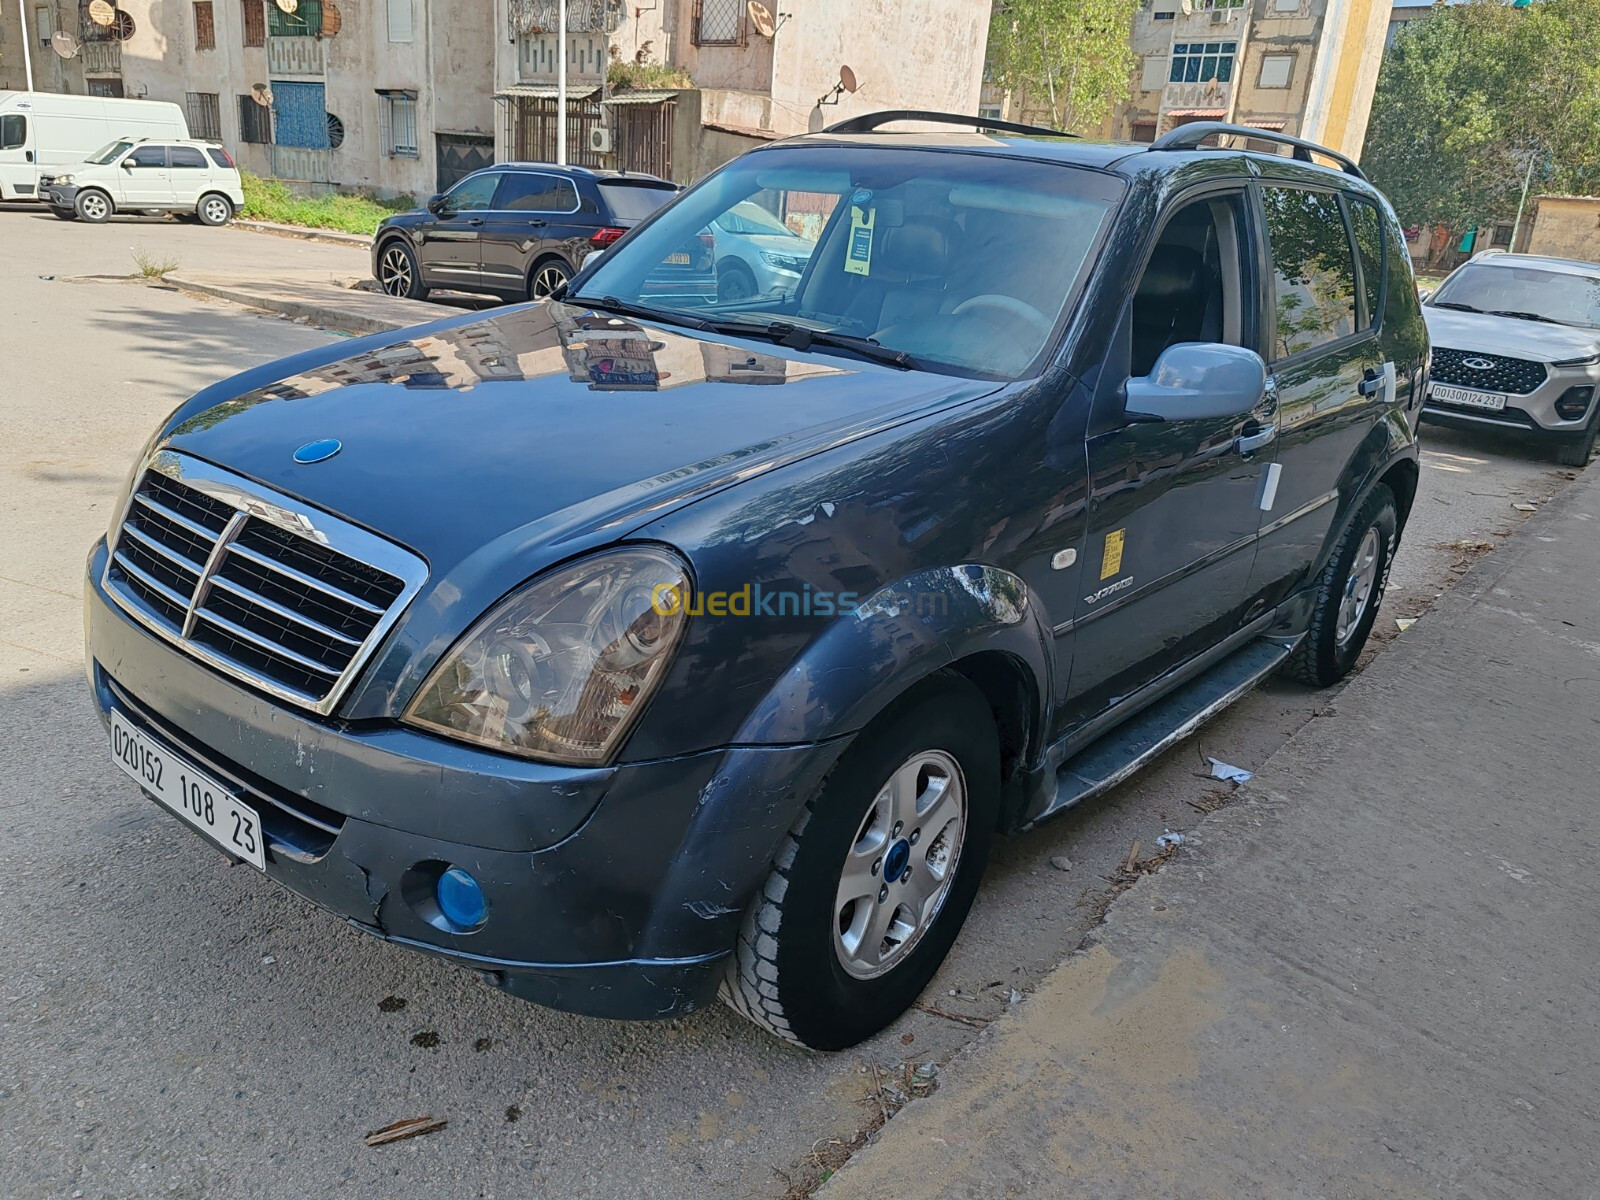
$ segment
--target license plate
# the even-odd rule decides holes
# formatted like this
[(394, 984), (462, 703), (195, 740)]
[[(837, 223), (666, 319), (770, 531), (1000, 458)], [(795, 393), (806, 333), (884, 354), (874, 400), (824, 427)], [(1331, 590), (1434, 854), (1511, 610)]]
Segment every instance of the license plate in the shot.
[(114, 758), (121, 769), (161, 803), (230, 853), (265, 871), (264, 840), (257, 811), (236, 799), (230, 790), (191, 765), (163, 745), (129, 723), (116, 709), (111, 712), (111, 746)]
[(689, 254), (684, 252), (679, 252), (668, 255), (665, 261), (668, 265), (689, 265), (691, 259)]
[(1503, 410), (1506, 404), (1507, 398), (1504, 394), (1497, 394), (1439, 384), (1432, 384), (1430, 396), (1437, 401), (1488, 410), (1497, 411)]

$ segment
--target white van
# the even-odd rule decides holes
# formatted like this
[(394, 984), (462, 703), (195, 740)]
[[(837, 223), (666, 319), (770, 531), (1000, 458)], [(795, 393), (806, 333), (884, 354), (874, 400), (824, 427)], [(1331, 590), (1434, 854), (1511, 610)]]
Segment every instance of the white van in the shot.
[(53, 167), (80, 162), (119, 138), (147, 138), (188, 139), (189, 133), (182, 108), (170, 102), (32, 92), (0, 91), (0, 200), (37, 199), (40, 173), (50, 174)]

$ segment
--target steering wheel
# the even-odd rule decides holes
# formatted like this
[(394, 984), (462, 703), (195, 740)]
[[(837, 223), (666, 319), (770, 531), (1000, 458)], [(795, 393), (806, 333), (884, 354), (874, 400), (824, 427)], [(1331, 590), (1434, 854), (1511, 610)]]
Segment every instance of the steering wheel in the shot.
[(960, 315), (976, 308), (989, 308), (1023, 320), (1034, 326), (1041, 339), (1048, 338), (1052, 330), (1052, 324), (1039, 310), (1015, 297), (1001, 294), (980, 294), (963, 301), (952, 310), (952, 315)]

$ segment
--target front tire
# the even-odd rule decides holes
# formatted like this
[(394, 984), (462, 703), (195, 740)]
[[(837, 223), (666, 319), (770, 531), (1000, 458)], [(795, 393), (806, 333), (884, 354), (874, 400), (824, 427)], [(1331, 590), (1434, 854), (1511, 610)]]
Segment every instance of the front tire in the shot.
[(1582, 468), (1587, 466), (1594, 452), (1597, 440), (1600, 435), (1600, 410), (1597, 410), (1585, 432), (1561, 441), (1555, 448), (1554, 457), (1556, 464), (1569, 467)]
[(385, 245), (380, 255), (376, 275), (378, 282), (385, 293), (393, 297), (420, 301), (427, 297), (429, 289), (423, 286), (415, 254), (404, 242), (396, 240)]
[(50, 210), (54, 216), (61, 220), (68, 221), (72, 221), (78, 219), (75, 211), (69, 208), (52, 205)]
[(1344, 527), (1328, 563), (1319, 577), (1310, 627), (1286, 665), (1288, 675), (1313, 687), (1328, 687), (1344, 678), (1353, 668), (1369, 636), (1381, 604), (1398, 538), (1398, 518), (1394, 495), (1387, 485), (1377, 485)]
[(953, 675), (938, 675), (900, 701), (864, 731), (834, 767), (783, 840), (772, 871), (745, 918), (723, 984), (721, 996), (734, 1010), (781, 1038), (819, 1051), (853, 1046), (891, 1023), (917, 999), (946, 956), (970, 909), (982, 875), (998, 814), (1000, 783), (998, 739), (989, 706), (973, 685)]
[(736, 259), (729, 258), (718, 264), (716, 274), (718, 303), (732, 303), (753, 298), (757, 295), (757, 283), (749, 268)]
[(210, 193), (201, 197), (196, 209), (200, 221), (207, 226), (218, 227), (226, 225), (232, 219), (234, 212), (233, 203), (226, 197), (217, 193)]
[(90, 223), (104, 223), (109, 220), (114, 211), (114, 206), (109, 196), (103, 192), (93, 188), (78, 192), (74, 202), (74, 210), (78, 218)]

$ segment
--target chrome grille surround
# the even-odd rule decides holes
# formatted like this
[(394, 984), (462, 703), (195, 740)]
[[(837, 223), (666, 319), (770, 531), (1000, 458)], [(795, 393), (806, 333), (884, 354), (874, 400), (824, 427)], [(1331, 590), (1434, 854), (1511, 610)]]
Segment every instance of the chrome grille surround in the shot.
[(165, 449), (146, 461), (110, 538), (102, 586), (121, 609), (147, 629), (216, 670), (275, 697), (322, 715), (333, 712), (373, 653), (427, 579), (427, 565), (421, 558), (380, 537), (209, 463)]

